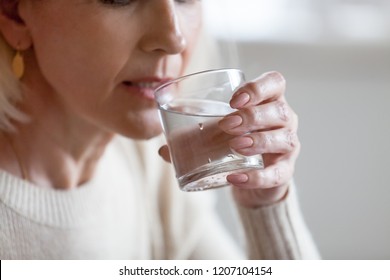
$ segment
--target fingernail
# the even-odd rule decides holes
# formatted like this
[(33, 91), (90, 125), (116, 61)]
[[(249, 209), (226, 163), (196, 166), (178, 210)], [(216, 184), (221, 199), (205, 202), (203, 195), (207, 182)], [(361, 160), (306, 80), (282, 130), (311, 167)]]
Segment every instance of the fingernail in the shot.
[(246, 183), (249, 179), (248, 175), (246, 174), (232, 174), (227, 176), (227, 181), (233, 184), (237, 184)]
[(243, 120), (242, 120), (241, 116), (237, 115), (231, 115), (222, 119), (219, 123), (220, 128), (224, 130), (229, 130), (234, 128), (238, 126), (242, 123)]
[(239, 137), (232, 139), (229, 143), (231, 148), (235, 150), (237, 150), (251, 147), (254, 143), (253, 139), (250, 137)]
[(248, 93), (244, 92), (232, 97), (232, 101), (231, 99), (230, 106), (233, 108), (239, 108), (243, 106), (248, 103), (250, 99), (250, 95)]

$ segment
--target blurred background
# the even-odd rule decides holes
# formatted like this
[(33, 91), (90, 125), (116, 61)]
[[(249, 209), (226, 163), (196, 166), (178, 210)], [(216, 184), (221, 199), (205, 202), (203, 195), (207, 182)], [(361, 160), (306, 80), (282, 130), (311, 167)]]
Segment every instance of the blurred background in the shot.
[[(390, 112), (389, 108), (390, 100), (390, 0), (204, 0), (206, 30), (216, 41), (216, 52), (214, 64), (220, 67), (238, 67), (244, 70), (249, 80), (266, 71), (275, 70), (282, 72), (287, 81), (287, 99), (300, 118), (299, 136), (302, 143), (302, 151), (297, 163), (295, 179), (303, 213), (324, 259), (390, 259)], [(230, 198), (226, 190), (221, 190), (220, 211), (234, 233), (235, 229), (225, 198)]]

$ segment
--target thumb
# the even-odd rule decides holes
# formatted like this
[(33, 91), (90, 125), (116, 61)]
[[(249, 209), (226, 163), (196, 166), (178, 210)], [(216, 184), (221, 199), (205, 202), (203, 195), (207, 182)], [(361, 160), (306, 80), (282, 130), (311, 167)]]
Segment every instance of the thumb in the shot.
[(168, 147), (169, 146), (165, 145), (161, 147), (160, 148), (158, 151), (159, 154), (165, 161), (170, 162), (171, 162), (171, 160)]

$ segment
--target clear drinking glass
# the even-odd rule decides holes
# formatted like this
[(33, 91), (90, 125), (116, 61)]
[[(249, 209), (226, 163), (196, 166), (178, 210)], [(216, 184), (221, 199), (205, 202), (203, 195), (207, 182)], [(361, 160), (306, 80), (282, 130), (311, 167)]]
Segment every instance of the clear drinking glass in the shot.
[(155, 94), (164, 131), (170, 152), (171, 159), (174, 166), (180, 189), (184, 191), (197, 191), (230, 185), (226, 180), (227, 175), (249, 169), (259, 169), (264, 167), (261, 155), (247, 157), (239, 154), (230, 148), (228, 144), (229, 140), (235, 137), (224, 132), (218, 127), (218, 122), (226, 115), (234, 112), (229, 103), (234, 92), (245, 80), (243, 72), (237, 69), (220, 69), (216, 70), (210, 70), (192, 74), (178, 78), (163, 85), (156, 89)]

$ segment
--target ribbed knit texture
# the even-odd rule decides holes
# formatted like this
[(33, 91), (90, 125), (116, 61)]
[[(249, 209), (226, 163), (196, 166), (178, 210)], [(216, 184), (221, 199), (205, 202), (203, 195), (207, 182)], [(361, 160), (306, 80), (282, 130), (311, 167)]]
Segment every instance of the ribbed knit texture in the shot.
[(242, 222), (244, 227), (247, 240), (247, 246), (248, 254), (250, 259), (318, 259), (320, 257), (312, 238), (306, 227), (301, 213), (297, 201), (295, 186), (291, 183), (289, 193), (286, 199), (273, 205), (268, 206), (255, 209), (250, 209), (238, 207)]
[(2, 202), (19, 215), (25, 217), (34, 222), (44, 225), (63, 228), (76, 227), (84, 225), (94, 221), (98, 217), (90, 215), (84, 216), (83, 213), (93, 212), (95, 209), (87, 209), (101, 204), (99, 194), (94, 187), (87, 185), (81, 187), (75, 190), (67, 191), (40, 188), (33, 185), (28, 182), (21, 180), (5, 172), (1, 171), (0, 182), (0, 195)]
[[(5, 172), (0, 170), (0, 259), (235, 259), (243, 256), (236, 245), (219, 220), (214, 208), (215, 200), (213, 191), (193, 193), (186, 193), (179, 191), (170, 165), (165, 163), (156, 154), (162, 142), (158, 139), (140, 142), (132, 141), (117, 137), (107, 148), (92, 180), (76, 189), (67, 191), (41, 188)], [(239, 209), (248, 239), (251, 258), (316, 258), (315, 247), (307, 231), (296, 203), (295, 195), (289, 195), (287, 200), (276, 205), (255, 210)]]

